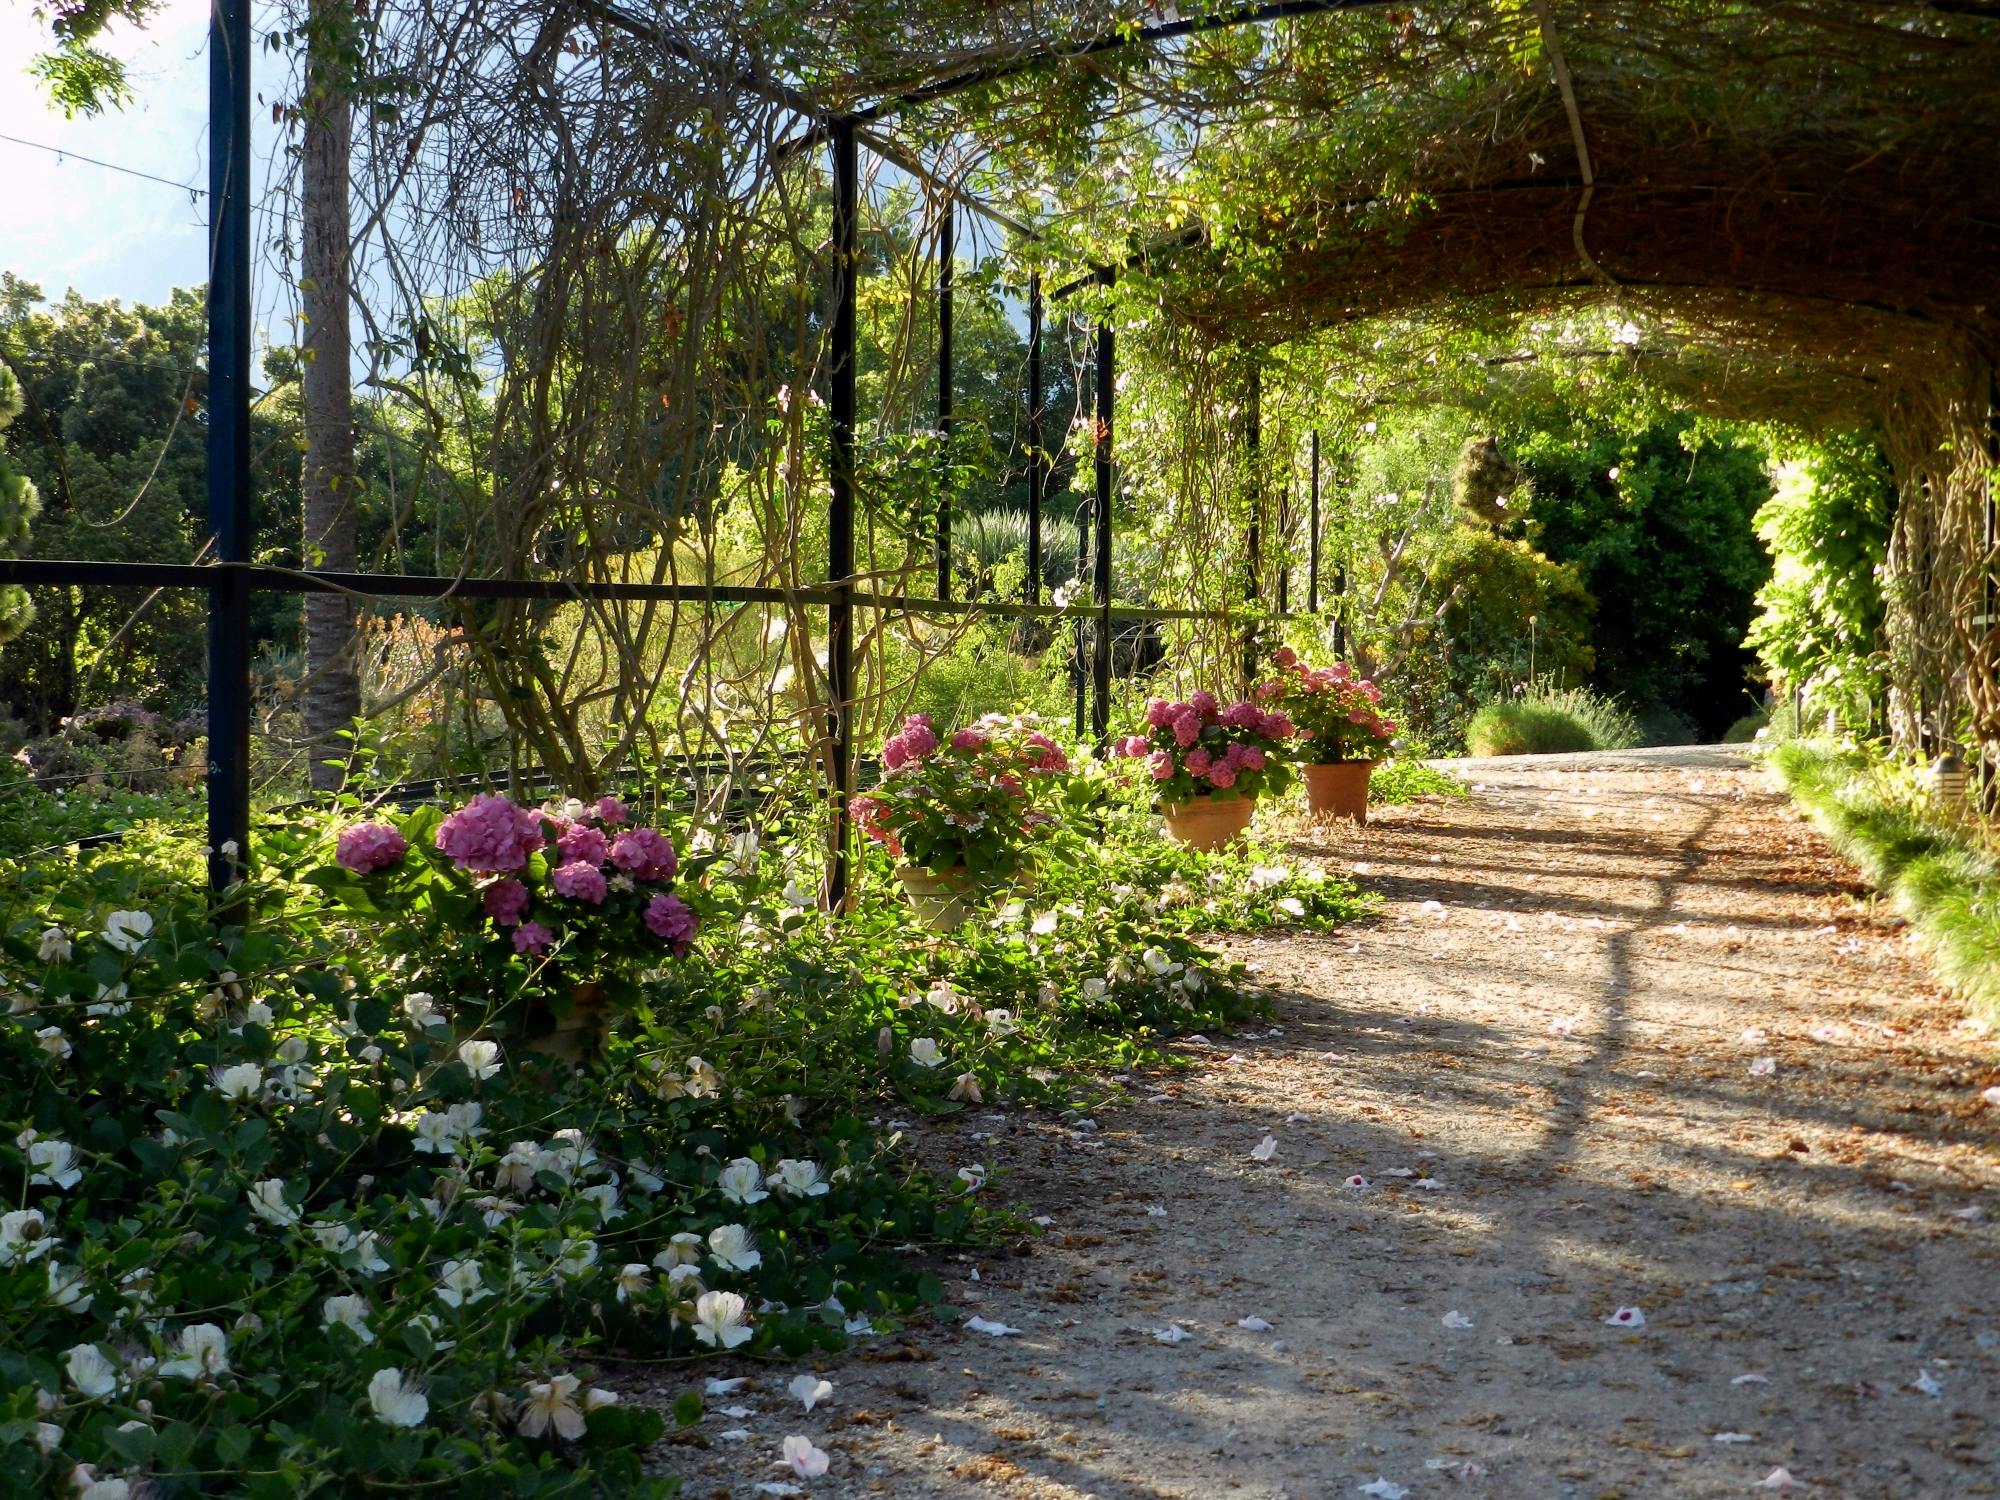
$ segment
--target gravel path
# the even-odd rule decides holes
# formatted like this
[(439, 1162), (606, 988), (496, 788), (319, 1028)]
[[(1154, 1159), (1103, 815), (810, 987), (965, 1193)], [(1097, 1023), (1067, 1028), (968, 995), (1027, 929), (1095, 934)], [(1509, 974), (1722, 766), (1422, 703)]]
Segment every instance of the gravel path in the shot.
[[(1236, 947), (1280, 997), (1273, 1027), (1181, 1047), (1193, 1070), (1135, 1084), (1135, 1100), (1084, 1131), (1018, 1115), (973, 1117), (927, 1142), (940, 1167), (981, 1160), (1005, 1170), (995, 1190), (1053, 1224), (1021, 1252), (956, 1257), (940, 1267), (957, 1306), (1023, 1330), (1015, 1337), (920, 1326), (827, 1364), (835, 1396), (808, 1417), (783, 1392), (795, 1368), (752, 1370), (748, 1419), (710, 1418), (663, 1454), (692, 1497), (751, 1497), (787, 1433), (809, 1433), (833, 1458), (810, 1496), (1006, 1497), (1010, 1500), (1321, 1500), (1366, 1494), (1596, 1500), (1753, 1495), (1781, 1467), (1811, 1496), (1937, 1499), (2000, 1493), (2000, 1120), (1979, 1094), (2000, 1079), (1993, 1042), (1941, 997), (1892, 921), (1734, 754), (1712, 750), (1470, 763), (1475, 799), (1386, 810), (1372, 826), (1299, 846), (1385, 897), (1381, 920), (1334, 936), (1242, 940)], [(1606, 1324), (1621, 1307), (1641, 1310), (1644, 1327)], [(749, 1427), (748, 1442), (715, 1442), (722, 1426)]]

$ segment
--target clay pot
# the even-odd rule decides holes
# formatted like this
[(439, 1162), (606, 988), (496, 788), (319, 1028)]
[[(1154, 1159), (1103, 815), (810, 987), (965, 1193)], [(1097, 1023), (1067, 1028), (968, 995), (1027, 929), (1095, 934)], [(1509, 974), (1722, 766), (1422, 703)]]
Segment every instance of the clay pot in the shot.
[(1194, 849), (1208, 851), (1220, 849), (1245, 832), (1251, 823), (1256, 799), (1251, 796), (1220, 797), (1208, 795), (1181, 802), (1163, 804), (1161, 810), (1170, 837)]
[(912, 907), (927, 927), (938, 933), (954, 931), (973, 914), (975, 888), (966, 866), (956, 865), (937, 871), (907, 865), (897, 867), (897, 874)]
[(1306, 786), (1308, 809), (1311, 815), (1322, 818), (1341, 817), (1366, 823), (1370, 773), (1378, 761), (1343, 761), (1328, 764), (1306, 765), (1298, 768)]

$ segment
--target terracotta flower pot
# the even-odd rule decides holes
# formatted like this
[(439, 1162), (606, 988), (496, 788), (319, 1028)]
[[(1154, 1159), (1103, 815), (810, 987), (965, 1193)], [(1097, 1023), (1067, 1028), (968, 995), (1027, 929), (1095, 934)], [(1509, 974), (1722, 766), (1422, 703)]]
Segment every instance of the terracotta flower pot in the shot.
[(897, 867), (897, 874), (911, 905), (927, 927), (936, 932), (950, 932), (961, 925), (973, 914), (975, 889), (969, 873), (963, 865), (955, 865), (939, 871), (904, 865)]
[(1163, 804), (1161, 809), (1169, 835), (1177, 841), (1197, 850), (1210, 851), (1220, 849), (1242, 834), (1251, 824), (1256, 798), (1249, 796), (1203, 796), (1180, 802)]
[(1345, 817), (1361, 823), (1366, 823), (1370, 774), (1378, 761), (1344, 761), (1327, 764), (1306, 765), (1299, 768), (1305, 782), (1309, 812), (1316, 817)]

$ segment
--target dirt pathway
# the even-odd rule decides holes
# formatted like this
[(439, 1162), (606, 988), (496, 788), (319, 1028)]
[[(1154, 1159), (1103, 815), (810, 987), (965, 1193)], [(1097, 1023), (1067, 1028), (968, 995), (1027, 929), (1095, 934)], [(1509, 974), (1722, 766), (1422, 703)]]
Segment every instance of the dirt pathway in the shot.
[[(794, 1369), (755, 1371), (744, 1418), (711, 1417), (665, 1460), (694, 1497), (753, 1496), (787, 1432), (809, 1433), (833, 1458), (807, 1494), (1122, 1500), (1478, 1495), (1532, 1500), (1747, 1496), (1780, 1467), (1809, 1495), (1938, 1499), (2000, 1493), (2000, 1120), (1979, 1093), (2000, 1079), (1993, 1045), (1941, 998), (1893, 926), (1751, 770), (1713, 750), (1476, 764), (1474, 800), (1390, 809), (1369, 829), (1301, 847), (1385, 896), (1380, 923), (1334, 936), (1240, 942), (1280, 998), (1272, 1027), (1181, 1049), (1200, 1066), (1167, 1082), (1135, 1080), (1135, 1101), (1086, 1128), (987, 1113), (933, 1134), (940, 1165), (982, 1160), (1006, 1171), (997, 1190), (1053, 1222), (1026, 1254), (961, 1257), (943, 1268), (955, 1303), (1019, 1335), (927, 1328), (873, 1341), (826, 1369), (836, 1395), (809, 1417), (783, 1393)], [(1605, 1322), (1636, 1306), (1643, 1328)]]

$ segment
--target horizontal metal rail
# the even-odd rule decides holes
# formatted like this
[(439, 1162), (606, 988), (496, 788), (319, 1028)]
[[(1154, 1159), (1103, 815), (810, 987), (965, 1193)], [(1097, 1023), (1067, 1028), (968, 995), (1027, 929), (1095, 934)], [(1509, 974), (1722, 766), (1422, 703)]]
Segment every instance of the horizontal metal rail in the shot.
[[(1043, 605), (1001, 600), (949, 601), (821, 585), (795, 589), (760, 586), (592, 582), (558, 579), (504, 579), (296, 570), (253, 564), (176, 564), (58, 559), (0, 559), (0, 583), (34, 587), (92, 585), (109, 587), (211, 589), (220, 575), (233, 571), (246, 575), (253, 591), (283, 593), (335, 592), (386, 598), (429, 599), (511, 599), (700, 602), (735, 605), (790, 604), (824, 607), (843, 599), (857, 606), (892, 612), (943, 615), (992, 615), (1013, 618), (1091, 618), (1104, 612), (1091, 604)], [(1206, 620), (1227, 623), (1236, 618), (1232, 611), (1164, 608), (1114, 604), (1108, 609), (1112, 619), (1129, 621)]]

